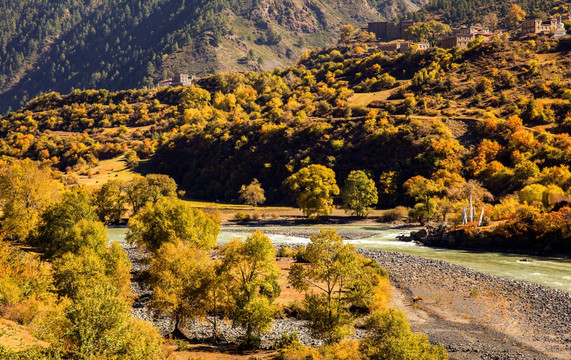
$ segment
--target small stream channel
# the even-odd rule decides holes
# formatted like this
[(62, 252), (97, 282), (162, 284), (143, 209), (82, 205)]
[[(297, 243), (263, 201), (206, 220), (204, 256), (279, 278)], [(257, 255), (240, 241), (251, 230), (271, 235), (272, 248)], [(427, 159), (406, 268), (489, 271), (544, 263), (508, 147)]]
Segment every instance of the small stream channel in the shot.
[[(413, 255), (442, 260), (496, 276), (534, 282), (548, 287), (560, 289), (571, 293), (571, 260), (564, 259), (492, 252), (486, 252), (454, 250), (427, 247), (398, 241), (396, 236), (408, 233), (412, 230), (398, 229), (392, 229), (374, 225), (372, 226), (333, 226), (341, 232), (345, 231), (359, 233), (360, 237), (356, 239), (346, 241), (358, 247), (400, 252)], [(319, 232), (321, 226), (296, 226), (292, 232), (292, 227), (275, 227), (258, 228), (267, 232), (267, 236), (275, 243), (306, 243), (310, 241), (306, 236), (283, 235), (290, 233), (302, 233)], [(218, 243), (225, 243), (236, 237), (245, 238), (247, 234), (258, 229), (254, 227), (233, 227), (222, 227), (218, 239)], [(108, 228), (108, 238), (112, 241), (124, 241), (127, 228)], [(269, 232), (280, 232), (283, 234), (274, 234)], [(522, 261), (525, 257), (529, 261)]]

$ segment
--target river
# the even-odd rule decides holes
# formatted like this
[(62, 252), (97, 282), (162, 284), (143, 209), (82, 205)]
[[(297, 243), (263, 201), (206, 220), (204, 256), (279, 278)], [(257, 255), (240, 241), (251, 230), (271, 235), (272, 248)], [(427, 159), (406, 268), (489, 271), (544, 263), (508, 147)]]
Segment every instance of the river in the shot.
[[(442, 260), (496, 276), (534, 282), (548, 287), (560, 289), (571, 293), (571, 260), (564, 259), (492, 252), (485, 252), (454, 250), (427, 247), (398, 241), (396, 237), (400, 234), (407, 234), (411, 230), (393, 229), (375, 225), (370, 226), (333, 226), (341, 231), (354, 231), (364, 235), (359, 239), (345, 241), (358, 247), (400, 252), (413, 255)], [(256, 227), (222, 227), (218, 240), (219, 243), (225, 243), (236, 237), (245, 238), (249, 231), (255, 231)], [(305, 237), (277, 234), (267, 234), (274, 243), (306, 243), (310, 240)], [(126, 228), (108, 228), (108, 238), (112, 241), (124, 241)], [(270, 232), (282, 232), (287, 233), (292, 228), (278, 227), (266, 227), (261, 229)], [(298, 226), (294, 229), (319, 231), (320, 227)], [(524, 258), (530, 261), (520, 261)]]

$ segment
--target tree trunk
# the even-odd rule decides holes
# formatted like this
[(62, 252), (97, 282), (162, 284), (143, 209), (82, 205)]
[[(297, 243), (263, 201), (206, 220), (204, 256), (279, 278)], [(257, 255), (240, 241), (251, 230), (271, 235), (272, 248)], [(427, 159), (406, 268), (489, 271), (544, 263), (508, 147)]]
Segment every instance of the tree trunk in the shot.
[(170, 338), (180, 340), (188, 340), (188, 337), (182, 333), (182, 332), (179, 328), (180, 320), (178, 314), (175, 319), (175, 325), (173, 331), (169, 334)]

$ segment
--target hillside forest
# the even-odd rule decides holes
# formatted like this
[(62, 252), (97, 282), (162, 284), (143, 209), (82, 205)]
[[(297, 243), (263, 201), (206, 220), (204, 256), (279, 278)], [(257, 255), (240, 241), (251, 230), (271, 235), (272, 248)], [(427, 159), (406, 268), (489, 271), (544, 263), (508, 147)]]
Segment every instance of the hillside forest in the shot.
[(378, 187), (378, 207), (407, 206), (420, 219), (444, 218), (458, 222), (469, 191), (474, 195), (477, 208), (487, 201), (486, 217), (497, 221), (512, 216), (530, 217), (533, 226), (568, 194), (571, 177), (569, 170), (570, 64), (568, 42), (537, 37), (515, 42), (499, 36), (488, 42), (474, 41), (468, 49), (432, 49), (401, 54), (384, 53), (367, 44), (351, 42), (306, 53), (295, 66), (266, 72), (229, 73), (206, 77), (191, 87), (130, 90), (115, 92), (104, 90), (76, 90), (67, 95), (52, 92), (31, 101), (19, 111), (7, 114), (0, 120), (1, 152), (7, 165), (11, 158), (31, 158), (57, 169), (66, 182), (73, 184), (79, 174), (90, 175), (99, 161), (123, 156), (129, 167), (149, 166), (153, 171), (171, 175), (191, 199), (237, 201), (240, 188), (255, 178), (261, 183), (268, 203), (291, 204), (295, 195), (284, 181), (300, 169), (316, 163), (332, 169), (340, 186), (352, 170), (364, 170)]

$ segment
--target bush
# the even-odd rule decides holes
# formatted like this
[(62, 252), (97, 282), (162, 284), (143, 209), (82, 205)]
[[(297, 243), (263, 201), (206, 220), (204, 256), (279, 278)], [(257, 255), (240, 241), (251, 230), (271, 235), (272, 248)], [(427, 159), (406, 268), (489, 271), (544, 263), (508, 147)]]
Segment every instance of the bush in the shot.
[(283, 349), (291, 346), (297, 343), (299, 343), (299, 338), (298, 334), (294, 331), (290, 334), (286, 333), (288, 332), (283, 333), (282, 337), (276, 342), (275, 347), (277, 349)]
[(242, 212), (237, 212), (236, 214), (235, 212), (234, 218), (235, 220), (244, 222), (249, 221), (250, 221), (250, 215), (246, 213)]
[(185, 341), (182, 340), (178, 340), (176, 343), (177, 347), (177, 351), (187, 351), (189, 348), (189, 343)]
[(295, 255), (295, 260), (300, 263), (306, 263), (308, 262), (305, 256), (306, 247), (304, 246), (300, 246), (297, 250), (296, 254)]
[(256, 210), (257, 211), (255, 211), (250, 215), (250, 219), (253, 220), (258, 220), (261, 216), (260, 212)]
[(381, 222), (385, 222), (402, 221), (408, 218), (409, 214), (409, 209), (403, 206), (398, 206), (398, 207), (386, 211), (380, 218)]
[(250, 350), (259, 349), (261, 345), (261, 339), (259, 335), (255, 334), (250, 334), (252, 335), (244, 335), (238, 338), (239, 343), (238, 348), (241, 351), (246, 350)]
[(390, 308), (385, 310), (375, 311), (370, 317), (367, 324), (369, 329), (369, 334), (361, 341), (360, 350), (364, 359), (376, 359), (380, 360), (405, 359), (442, 360), (448, 359), (448, 355), (443, 347), (439, 345), (431, 345), (426, 335), (412, 333), (406, 317), (402, 311)]
[(286, 247), (285, 245), (280, 245), (280, 247), (278, 249), (276, 256), (279, 257), (293, 257), (296, 255), (296, 251), (294, 249)]
[(331, 360), (357, 360), (362, 359), (362, 355), (359, 350), (359, 342), (353, 338), (349, 340), (344, 340), (340, 342), (330, 345), (324, 346), (320, 349), (324, 359)]
[(299, 300), (294, 300), (283, 307), (282, 311), (286, 317), (301, 319), (303, 318), (304, 309), (302, 304), (301, 304)]

